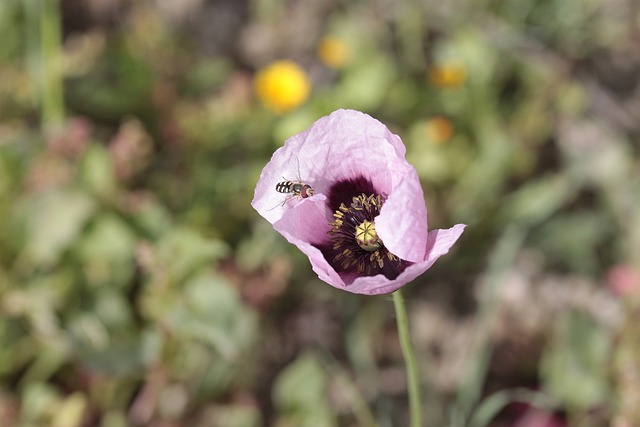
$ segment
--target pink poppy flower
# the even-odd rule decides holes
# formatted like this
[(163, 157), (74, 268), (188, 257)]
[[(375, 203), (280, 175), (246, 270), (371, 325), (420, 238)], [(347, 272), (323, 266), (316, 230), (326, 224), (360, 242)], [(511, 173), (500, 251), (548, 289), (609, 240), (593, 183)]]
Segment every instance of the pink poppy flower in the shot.
[(451, 228), (428, 231), (426, 207), (416, 169), (405, 160), (405, 147), (399, 137), (391, 133), (382, 123), (363, 113), (351, 110), (339, 110), (318, 120), (307, 130), (290, 138), (274, 154), (262, 172), (256, 188), (252, 205), (277, 231), (309, 257), (313, 269), (320, 279), (337, 288), (355, 293), (374, 295), (393, 292), (425, 272), (441, 256), (446, 254), (463, 232), (465, 225), (459, 224)]

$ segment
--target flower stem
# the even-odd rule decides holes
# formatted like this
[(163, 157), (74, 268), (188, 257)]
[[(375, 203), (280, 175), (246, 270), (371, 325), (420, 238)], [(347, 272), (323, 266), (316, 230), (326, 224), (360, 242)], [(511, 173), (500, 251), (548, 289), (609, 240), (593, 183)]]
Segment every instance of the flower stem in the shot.
[(61, 66), (62, 57), (61, 44), (61, 21), (59, 6), (59, 0), (29, 0), (24, 2), (25, 12), (28, 24), (27, 29), (27, 59), (32, 77), (38, 84), (42, 122), (45, 129), (49, 130), (58, 128), (64, 121), (63, 78)]
[(410, 427), (421, 427), (422, 415), (421, 406), (422, 404), (420, 394), (420, 377), (413, 349), (410, 338), (406, 308), (403, 296), (399, 290), (393, 292), (393, 297), (396, 314), (398, 331), (402, 350), (406, 365), (410, 408), (410, 419), (411, 417)]

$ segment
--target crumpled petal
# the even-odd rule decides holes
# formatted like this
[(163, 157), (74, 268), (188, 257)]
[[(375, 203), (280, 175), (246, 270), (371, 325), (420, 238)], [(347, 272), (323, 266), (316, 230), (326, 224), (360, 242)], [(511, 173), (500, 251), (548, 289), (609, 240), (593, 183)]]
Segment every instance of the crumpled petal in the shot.
[(427, 221), (427, 210), (423, 197), (423, 193), (416, 170), (411, 168), (403, 180), (392, 190), (375, 221), (376, 231), (389, 251), (405, 261), (420, 262), (425, 259), (427, 251), (428, 232)]
[(255, 190), (252, 206), (272, 224), (281, 218), (284, 212), (290, 207), (296, 205), (297, 199), (281, 205), (287, 196), (275, 191), (276, 183), (286, 180), (299, 180), (312, 186), (316, 194), (326, 193), (334, 182), (359, 175), (369, 179), (380, 193), (390, 193), (393, 186), (402, 180), (404, 169), (407, 164), (404, 158), (404, 148), (398, 136), (394, 135), (380, 122), (360, 112), (352, 110), (338, 110), (330, 115), (319, 119), (307, 130), (291, 137), (274, 154), (263, 170)]

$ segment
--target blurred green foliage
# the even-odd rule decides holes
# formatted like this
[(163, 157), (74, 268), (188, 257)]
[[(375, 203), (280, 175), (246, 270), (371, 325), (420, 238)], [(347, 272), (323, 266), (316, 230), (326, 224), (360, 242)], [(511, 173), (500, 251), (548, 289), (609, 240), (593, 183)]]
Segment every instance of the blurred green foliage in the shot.
[[(0, 425), (5, 426), (221, 426), (346, 426), (368, 423), (373, 413), (379, 426), (406, 425), (407, 412), (402, 362), (388, 297), (363, 298), (333, 290), (316, 279), (303, 256), (294, 250), (249, 206), (262, 167), (284, 140), (337, 108), (355, 108), (374, 115), (402, 137), (424, 185), (431, 229), (465, 221), (470, 226), (453, 252), (406, 290), (428, 400), (425, 404), (428, 425), (457, 427), (496, 413), (490, 425), (508, 426), (538, 403), (532, 394), (506, 392), (510, 387), (537, 389), (562, 426), (639, 425), (636, 396), (640, 396), (640, 366), (637, 362), (640, 279), (640, 153), (638, 10), (632, 0), (468, 2), (302, 1), (151, 1), (5, 0), (0, 3), (0, 319)], [(295, 111), (280, 116), (262, 107), (251, 92), (254, 72), (268, 63), (284, 57), (302, 64), (313, 84), (312, 96)], [(351, 53), (341, 69), (328, 68), (316, 56), (317, 44), (326, 34), (342, 39)], [(329, 351), (340, 369), (325, 361)]]

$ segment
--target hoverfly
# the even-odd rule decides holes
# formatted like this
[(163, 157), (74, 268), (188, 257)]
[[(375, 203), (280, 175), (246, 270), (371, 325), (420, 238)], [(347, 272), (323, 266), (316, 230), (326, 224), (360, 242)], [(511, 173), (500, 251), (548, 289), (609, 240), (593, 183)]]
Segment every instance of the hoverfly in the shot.
[(279, 206), (282, 206), (290, 200), (296, 198), (304, 199), (313, 196), (315, 193), (312, 187), (301, 180), (299, 170), (299, 159), (298, 162), (298, 171), (296, 180), (289, 180), (283, 176), (283, 181), (278, 182), (275, 186), (275, 190), (279, 193), (288, 194)]
[(292, 181), (286, 180), (277, 183), (275, 187), (276, 191), (280, 193), (290, 194), (288, 197), (296, 197), (305, 198), (313, 196), (314, 192), (313, 188), (309, 185), (299, 180), (297, 181)]

